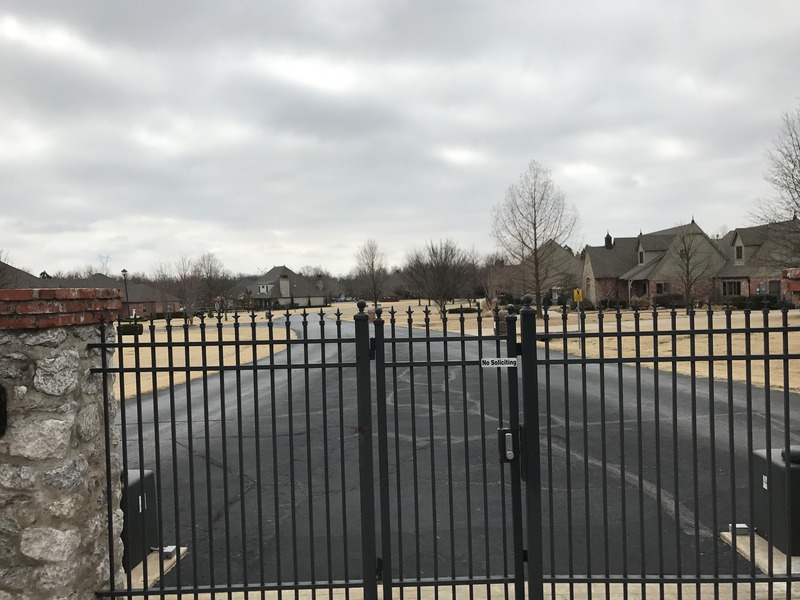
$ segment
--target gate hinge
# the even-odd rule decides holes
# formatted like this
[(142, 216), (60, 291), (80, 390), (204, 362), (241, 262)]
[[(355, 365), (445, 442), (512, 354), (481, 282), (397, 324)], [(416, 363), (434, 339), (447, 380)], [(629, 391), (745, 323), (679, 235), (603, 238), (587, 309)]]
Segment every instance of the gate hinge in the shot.
[(517, 356), (521, 356), (522, 352), (522, 344), (521, 342), (517, 342), (516, 345), (516, 354)]
[(369, 354), (370, 360), (375, 360), (376, 356), (376, 347), (375, 338), (370, 338), (369, 347)]
[(378, 582), (382, 584), (383, 578), (383, 564), (382, 557), (376, 557), (376, 577)]

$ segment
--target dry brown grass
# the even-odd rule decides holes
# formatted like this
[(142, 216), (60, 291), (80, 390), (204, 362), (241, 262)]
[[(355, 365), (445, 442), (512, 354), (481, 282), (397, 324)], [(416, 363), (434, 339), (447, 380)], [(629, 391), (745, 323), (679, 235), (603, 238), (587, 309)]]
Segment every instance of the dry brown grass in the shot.
[[(205, 346), (187, 346), (185, 342), (201, 342), (203, 331), (198, 320), (185, 331), (182, 321), (174, 321), (169, 339), (164, 320), (154, 321), (155, 329), (154, 341), (158, 344), (169, 341), (175, 345), (170, 348), (163, 346), (150, 346), (152, 339), (149, 322), (144, 322), (144, 333), (138, 338), (142, 347), (138, 349), (139, 361), (138, 366), (145, 371), (152, 368), (154, 357), (157, 367), (170, 367), (174, 372), (144, 372), (138, 376), (134, 373), (123, 374), (125, 397), (130, 397), (151, 392), (153, 388), (164, 389), (185, 383), (188, 375), (192, 380), (203, 377), (203, 371), (187, 371), (185, 366), (208, 366), (207, 374), (212, 374), (219, 365), (248, 364), (269, 356), (272, 350), (279, 352), (285, 350), (286, 344), (268, 345), (246, 345), (253, 339), (250, 316), (242, 316), (238, 330), (238, 340), (244, 344), (220, 344), (220, 342), (231, 342), (237, 339), (232, 318), (223, 322), (223, 327), (219, 330), (214, 319), (208, 319), (205, 328)], [(137, 347), (124, 347), (121, 358), (116, 356), (117, 363), (127, 369), (136, 366)], [(267, 328), (263, 325), (265, 318), (262, 312), (257, 318), (256, 340), (268, 339)], [(273, 341), (286, 340), (286, 331), (284, 327), (273, 326)], [(121, 398), (120, 378), (116, 378), (115, 387), (116, 397)], [(125, 344), (133, 342), (133, 336), (124, 336)]]
[[(642, 366), (687, 374), (708, 378), (713, 365), (713, 377), (720, 380), (749, 381), (754, 385), (782, 388), (788, 374), (789, 389), (800, 390), (800, 366), (796, 359), (768, 358), (773, 355), (800, 354), (800, 336), (794, 330), (787, 333), (771, 332), (765, 339), (763, 315), (754, 311), (748, 325), (743, 311), (732, 312), (729, 324), (723, 311), (717, 311), (710, 324), (706, 312), (697, 312), (692, 328), (688, 315), (677, 314), (673, 322), (670, 311), (660, 311), (654, 324), (652, 312), (641, 313), (638, 322), (632, 311), (622, 311), (618, 324), (616, 313), (606, 313), (602, 322), (603, 340), (602, 350), (599, 341), (600, 325), (596, 311), (585, 315), (585, 336), (579, 336), (578, 313), (568, 313), (565, 320), (559, 310), (549, 314), (548, 329), (553, 338), (539, 344), (543, 349), (547, 343), (551, 352), (598, 358), (612, 359), (639, 356), (645, 360)], [(202, 372), (184, 370), (187, 364), (184, 329), (175, 325), (172, 329), (172, 342), (178, 345), (169, 352), (165, 346), (156, 348), (155, 361), (160, 366), (170, 365), (174, 370), (172, 380), (167, 372), (143, 373), (139, 380), (139, 393), (149, 393), (155, 386), (161, 389), (185, 383), (188, 374), (194, 379), (202, 376)], [(219, 365), (221, 347), (223, 364), (233, 364), (237, 361), (235, 345), (218, 345), (220, 338), (215, 320), (209, 319), (205, 329), (208, 347), (189, 346), (189, 365), (202, 365), (204, 358), (210, 370)], [(384, 304), (382, 317), (388, 323), (393, 308), (398, 326), (406, 327), (410, 308), (413, 327), (424, 327), (426, 302), (413, 300)], [(478, 315), (472, 313), (463, 315), (447, 314), (447, 330), (452, 333), (479, 334)], [(270, 352), (270, 346), (257, 345), (254, 354), (252, 346), (240, 345), (238, 362), (244, 364), (265, 358)], [(358, 311), (355, 302), (346, 302), (322, 309), (328, 318), (335, 318), (337, 310), (343, 319), (350, 320)], [(239, 339), (244, 342), (251, 341), (250, 316), (240, 318)], [(444, 327), (435, 305), (430, 305), (429, 328), (440, 331)], [(140, 368), (151, 369), (152, 353), (148, 346), (139, 351)], [(125, 379), (125, 396), (135, 395), (137, 382), (135, 374), (127, 373)], [(135, 364), (135, 348), (125, 348), (121, 362), (127, 369)], [(165, 322), (156, 320), (155, 342), (167, 342)], [(262, 312), (257, 318), (257, 339), (266, 339), (265, 316)], [(188, 328), (188, 341), (201, 341), (201, 327), (196, 324)], [(767, 319), (770, 327), (781, 326), (782, 314), (773, 310)], [(493, 333), (493, 318), (483, 317), (480, 330), (485, 334)], [(226, 326), (221, 329), (223, 342), (235, 340), (235, 328)], [(800, 312), (789, 311), (788, 327), (800, 327)], [(286, 329), (277, 326), (273, 328), (275, 342), (284, 340)], [(139, 339), (144, 346), (150, 343), (149, 323), (145, 323), (145, 332)], [(537, 318), (537, 332), (544, 331), (544, 322)], [(275, 352), (284, 350), (286, 345), (274, 345)], [(310, 309), (309, 316), (319, 315), (319, 309)], [(727, 335), (724, 331), (729, 327), (738, 332)], [(744, 359), (748, 355), (752, 357), (749, 367)], [(120, 389), (118, 379), (115, 385), (118, 398)], [(690, 361), (691, 356), (705, 359)], [(676, 361), (663, 361), (673, 357)]]
[[(674, 319), (668, 311), (661, 311), (655, 321), (651, 312), (641, 316), (637, 324), (632, 312), (625, 313), (618, 324), (615, 314), (607, 315), (602, 324), (603, 333), (601, 346), (597, 314), (586, 315), (586, 338), (563, 336), (563, 327), (560, 314), (556, 330), (562, 333), (561, 339), (555, 338), (548, 343), (551, 351), (566, 352), (570, 355), (612, 359), (639, 356), (644, 359), (643, 366), (689, 375), (693, 373), (699, 377), (708, 377), (713, 374), (714, 379), (749, 382), (755, 385), (782, 388), (787, 374), (790, 389), (800, 389), (800, 371), (797, 360), (784, 359), (786, 355), (800, 353), (800, 338), (798, 332), (790, 331), (785, 335), (781, 332), (768, 330), (781, 326), (782, 314), (777, 311), (770, 312), (766, 324), (761, 313), (753, 314), (748, 322), (743, 311), (733, 312), (729, 322), (722, 310), (709, 321), (706, 313), (698, 314), (692, 323), (687, 315), (676, 315)], [(788, 327), (800, 326), (800, 314), (792, 311), (788, 316)], [(567, 319), (567, 330), (572, 334), (578, 331), (577, 318)]]
[[(795, 359), (769, 358), (769, 355), (800, 354), (800, 332), (789, 331), (785, 339), (781, 332), (772, 332), (765, 336), (763, 314), (759, 311), (752, 311), (748, 324), (744, 311), (732, 311), (729, 323), (723, 310), (716, 310), (710, 323), (706, 311), (697, 311), (693, 323), (682, 311), (677, 313), (673, 321), (671, 311), (660, 310), (654, 322), (652, 311), (640, 312), (638, 322), (633, 311), (621, 311), (618, 324), (615, 312), (605, 312), (602, 323), (603, 339), (602, 350), (600, 343), (598, 312), (586, 313), (585, 322), (586, 336), (579, 336), (579, 321), (577, 312), (568, 312), (565, 320), (560, 310), (555, 308), (548, 316), (548, 331), (554, 337), (548, 342), (540, 342), (539, 347), (549, 346), (551, 352), (596, 358), (602, 356), (607, 359), (639, 357), (644, 358), (643, 367), (672, 371), (688, 375), (694, 373), (699, 377), (709, 377), (713, 366), (713, 377), (720, 380), (749, 381), (754, 385), (783, 388), (786, 374), (789, 380), (789, 389), (800, 390), (800, 366)], [(386, 322), (393, 307), (398, 325), (405, 325), (408, 319), (407, 310), (411, 307), (414, 327), (424, 327), (424, 306), (414, 301), (383, 304), (383, 317)], [(475, 335), (479, 332), (477, 313), (463, 314), (464, 333)], [(448, 331), (456, 333), (461, 331), (461, 315), (449, 314), (447, 322)], [(443, 325), (435, 306), (430, 306), (430, 329), (441, 330)], [(767, 323), (770, 328), (780, 327), (783, 317), (781, 311), (770, 311)], [(787, 325), (791, 327), (800, 327), (800, 312), (793, 310), (788, 313)], [(482, 317), (481, 331), (490, 334), (493, 330), (492, 318)], [(340, 308), (348, 319), (358, 312), (353, 302)], [(545, 324), (542, 319), (537, 319), (537, 333), (543, 333)], [(749, 371), (744, 356), (752, 356)], [(689, 361), (693, 357), (710, 357), (705, 360)], [(724, 332), (728, 329), (741, 331), (728, 335)], [(637, 331), (645, 335), (634, 336)], [(663, 361), (674, 357), (676, 361)]]

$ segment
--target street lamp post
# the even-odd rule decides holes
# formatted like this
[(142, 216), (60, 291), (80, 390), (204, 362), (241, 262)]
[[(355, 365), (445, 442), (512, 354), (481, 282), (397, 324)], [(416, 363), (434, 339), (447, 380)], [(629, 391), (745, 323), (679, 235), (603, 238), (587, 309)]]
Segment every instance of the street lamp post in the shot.
[(128, 295), (127, 275), (128, 273), (126, 269), (122, 269), (122, 273), (124, 281), (125, 293), (125, 302), (127, 310), (126, 311), (128, 321), (130, 318), (130, 309)]

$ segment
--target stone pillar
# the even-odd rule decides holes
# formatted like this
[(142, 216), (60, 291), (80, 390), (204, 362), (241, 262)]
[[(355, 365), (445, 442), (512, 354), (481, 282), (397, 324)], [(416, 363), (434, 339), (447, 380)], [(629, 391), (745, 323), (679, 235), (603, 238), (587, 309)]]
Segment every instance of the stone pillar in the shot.
[[(119, 289), (29, 289), (25, 290), (0, 290), (0, 382), (7, 406), (7, 429), (0, 439), (0, 600), (20, 599), (29, 600), (52, 599), (93, 600), (96, 592), (109, 587), (109, 545), (103, 380), (101, 375), (90, 373), (90, 369), (101, 366), (101, 351), (86, 346), (100, 341), (100, 321), (107, 321), (106, 337), (113, 342), (115, 331), (113, 325), (121, 306)], [(112, 471), (115, 577), (120, 577), (121, 527), (118, 445), (117, 429), (111, 427)], [(114, 421), (116, 407), (110, 375), (108, 389), (110, 421)], [(107, 364), (111, 365), (112, 352), (106, 353)]]

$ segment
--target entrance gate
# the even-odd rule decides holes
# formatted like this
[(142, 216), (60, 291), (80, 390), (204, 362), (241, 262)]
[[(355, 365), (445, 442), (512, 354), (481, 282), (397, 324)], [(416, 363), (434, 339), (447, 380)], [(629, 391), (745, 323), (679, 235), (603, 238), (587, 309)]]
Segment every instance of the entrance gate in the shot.
[[(116, 362), (99, 369), (109, 384), (116, 378), (122, 403), (109, 440), (109, 460), (121, 460), (123, 471), (154, 480), (156, 508), (138, 531), (144, 548), (174, 546), (187, 551), (172, 569), (160, 561), (109, 583), (103, 597), (249, 593), (258, 598), (269, 592), (308, 590), (312, 595), (363, 588), (364, 598), (391, 597), (408, 591), (531, 598), (560, 595), (664, 595), (666, 585), (688, 594), (730, 597), (743, 591), (785, 597), (800, 570), (774, 543), (787, 526), (792, 545), (792, 510), (774, 508), (798, 504), (791, 491), (793, 470), (771, 462), (762, 469), (772, 483), (762, 494), (758, 449), (789, 450), (800, 441), (791, 425), (800, 406), (792, 388), (798, 352), (791, 343), (800, 328), (782, 311), (745, 312), (740, 326), (732, 312), (680, 315), (675, 311), (555, 314), (538, 317), (529, 304), (517, 315), (471, 320), (467, 314), (445, 315), (439, 331), (429, 310), (369, 314), (361, 302), (352, 324), (339, 314), (234, 315), (161, 328), (152, 321), (98, 350), (115, 350)], [(109, 515), (118, 507), (109, 496)]]

